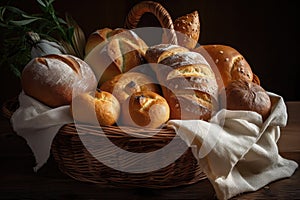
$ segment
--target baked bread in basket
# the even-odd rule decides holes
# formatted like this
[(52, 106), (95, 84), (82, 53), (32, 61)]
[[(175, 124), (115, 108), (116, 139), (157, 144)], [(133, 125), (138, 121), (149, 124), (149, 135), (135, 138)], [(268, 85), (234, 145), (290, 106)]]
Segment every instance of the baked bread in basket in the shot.
[[(188, 40), (185, 46), (184, 40), (177, 34), (184, 34), (184, 29), (180, 29), (181, 33), (177, 33), (170, 15), (158, 2), (144, 1), (131, 8), (125, 21), (125, 28), (120, 29), (120, 35), (113, 33), (111, 29), (104, 29), (93, 34), (87, 43), (88, 63), (92, 69), (102, 73), (104, 78), (97, 75), (89, 80), (101, 80), (92, 87), (96, 91), (98, 87), (113, 94), (110, 83), (114, 83), (116, 77), (130, 72), (136, 65), (144, 64), (153, 70), (156, 84), (149, 87), (138, 87), (148, 82), (130, 81), (120, 85), (115, 89), (120, 91), (116, 96), (122, 109), (127, 98), (134, 94), (134, 100), (147, 105), (138, 108), (143, 111), (152, 112), (149, 106), (161, 97), (165, 99), (168, 104), (170, 113), (169, 119), (184, 120), (199, 120), (208, 121), (220, 107), (224, 99), (219, 98), (218, 76), (204, 56), (198, 52), (193, 50), (195, 43)], [(163, 188), (191, 184), (206, 178), (190, 147), (176, 134), (174, 129), (161, 123), (149, 128), (143, 124), (138, 126), (130, 126), (126, 123), (122, 124), (122, 120), (112, 124), (98, 126), (83, 120), (72, 123), (66, 124), (60, 128), (52, 142), (51, 151), (61, 171), (75, 179), (81, 181), (97, 183), (104, 186)], [(162, 44), (148, 46), (134, 33), (127, 37), (125, 31), (136, 28), (141, 17), (146, 11), (156, 15), (163, 28), (170, 30), (163, 33)], [(200, 22), (196, 20), (198, 12), (185, 16), (194, 18), (185, 20), (190, 25), (186, 28), (197, 29), (198, 30), (187, 30), (186, 34), (187, 38), (199, 38), (200, 28)], [(109, 64), (107, 69), (102, 69), (89, 63), (92, 53), (97, 51), (101, 52), (100, 60)], [(4, 111), (8, 117), (18, 108), (18, 101), (6, 103)], [(127, 68), (126, 62), (131, 59), (136, 62)], [(143, 103), (146, 95), (151, 95), (152, 100)], [(181, 25), (183, 18), (179, 18), (175, 23)], [(134, 53), (122, 55), (122, 51), (126, 53), (134, 49)], [(79, 73), (78, 77), (87, 78), (84, 73)], [(104, 96), (103, 101), (111, 101)], [(131, 112), (125, 116), (130, 118)], [(138, 80), (137, 75), (132, 80)], [(132, 73), (142, 73), (142, 71)], [(152, 94), (157, 92), (157, 96)]]

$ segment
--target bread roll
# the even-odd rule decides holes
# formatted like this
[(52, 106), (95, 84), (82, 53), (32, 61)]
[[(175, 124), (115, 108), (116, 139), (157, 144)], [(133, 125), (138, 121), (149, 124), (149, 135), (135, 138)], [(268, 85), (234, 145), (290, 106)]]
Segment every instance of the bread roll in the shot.
[(99, 29), (90, 34), (87, 40), (85, 47), (85, 55), (86, 55), (99, 44), (106, 40), (109, 36), (109, 32), (110, 34), (113, 30), (109, 28), (102, 28), (104, 29)]
[(226, 108), (230, 110), (245, 110), (254, 111), (262, 115), (262, 118), (265, 120), (269, 115), (271, 111), (271, 102), (270, 98), (265, 90), (259, 85), (253, 82), (248, 81), (244, 80), (234, 80), (229, 83), (225, 89), (226, 96), (225, 94), (224, 96), (226, 97), (226, 101), (222, 103), (226, 103)]
[(79, 122), (94, 124), (99, 124), (102, 126), (107, 126), (115, 124), (119, 118), (121, 108), (119, 103), (117, 99), (111, 94), (107, 92), (103, 91), (98, 91), (94, 92), (89, 92), (81, 93), (74, 98), (72, 103), (70, 107), (70, 110), (72, 114), (74, 119)]
[(219, 88), (220, 91), (225, 87), (233, 80), (246, 80), (252, 82), (252, 81), (260, 84), (259, 78), (255, 75), (254, 75), (250, 66), (244, 57), (235, 49), (229, 46), (225, 45), (203, 45), (193, 50), (203, 55), (210, 64), (216, 75)]
[(195, 48), (199, 39), (200, 33), (200, 23), (199, 16), (197, 11), (194, 11), (194, 12), (184, 15), (174, 20), (174, 30), (178, 32), (176, 32), (178, 43), (181, 46), (191, 49)]
[(97, 80), (99, 80), (99, 85), (106, 81), (111, 79), (115, 76), (122, 73), (129, 71), (131, 69), (144, 63), (143, 57), (147, 47), (146, 43), (135, 33), (131, 30), (121, 29), (117, 29), (111, 30), (106, 28), (103, 30), (99, 30), (90, 35), (88, 39), (87, 38), (86, 51), (87, 53), (84, 60), (91, 66), (95, 73)]
[(218, 108), (218, 87), (214, 73), (205, 59), (198, 53), (190, 51), (186, 48), (174, 45), (162, 44), (150, 46), (146, 52), (145, 58), (149, 62), (157, 61), (151, 64), (156, 74), (158, 82), (161, 83), (163, 95), (170, 106), (171, 111), (170, 116), (171, 119), (196, 119), (209, 120), (212, 115)]
[(56, 107), (64, 105), (69, 105), (72, 99), (73, 89), (76, 88), (76, 92), (81, 93), (79, 92), (94, 91), (97, 85), (97, 81), (93, 72), (89, 65), (82, 60), (74, 56), (70, 55), (52, 55), (48, 55), (32, 59), (25, 67), (22, 72), (21, 79), (21, 83), (23, 91), (28, 95), (36, 99), (41, 102), (50, 107)]
[(157, 128), (164, 124), (164, 123), (168, 121), (170, 115), (170, 111), (169, 106), (166, 100), (161, 96), (151, 91), (143, 91), (137, 92), (132, 94), (126, 101), (126, 103), (122, 104), (122, 116), (121, 120), (123, 125), (141, 127), (153, 128)]
[(156, 93), (160, 93), (160, 88), (150, 76), (143, 74), (139, 72), (132, 72), (130, 71), (116, 76), (110, 80), (107, 81), (103, 83), (100, 87), (101, 90), (106, 91), (111, 93), (118, 99), (121, 104), (130, 96), (134, 93), (136, 92), (147, 91), (152, 91)]

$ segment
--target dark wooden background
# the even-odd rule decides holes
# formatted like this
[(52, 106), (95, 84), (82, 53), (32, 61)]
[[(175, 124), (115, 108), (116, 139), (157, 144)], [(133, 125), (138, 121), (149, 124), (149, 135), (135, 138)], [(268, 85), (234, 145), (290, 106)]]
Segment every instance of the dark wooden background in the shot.
[[(180, 16), (196, 10), (199, 12), (201, 25), (201, 35), (199, 41), (200, 44), (225, 44), (236, 48), (246, 59), (250, 64), (254, 72), (260, 77), (262, 86), (268, 91), (281, 95), (287, 101), (296, 101), (300, 100), (298, 89), (299, 84), (297, 79), (299, 68), (298, 54), (299, 30), (297, 30), (299, 13), (295, 1), (263, 0), (229, 0), (225, 1), (215, 0), (157, 0), (168, 10), (173, 19)], [(123, 27), (124, 21), (127, 14), (131, 7), (141, 1), (135, 0), (88, 0), (82, 1), (60, 0), (56, 0), (53, 4), (62, 17), (66, 11), (70, 13), (84, 30), (86, 37), (93, 31), (100, 28), (108, 27), (112, 28)], [(19, 80), (5, 70), (3, 66), (0, 66), (0, 84), (1, 94), (0, 99), (1, 103), (5, 100), (18, 94), (20, 90), (20, 84)], [(38, 11), (36, 0), (27, 0), (25, 1), (15, 1), (22, 9), (31, 12)], [(139, 26), (159, 26), (158, 22), (154, 16), (146, 14), (143, 17)]]

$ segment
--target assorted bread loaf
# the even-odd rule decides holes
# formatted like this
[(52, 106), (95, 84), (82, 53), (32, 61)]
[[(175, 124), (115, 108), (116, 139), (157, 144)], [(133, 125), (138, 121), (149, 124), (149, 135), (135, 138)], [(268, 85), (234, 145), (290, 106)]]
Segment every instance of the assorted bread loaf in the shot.
[(194, 49), (198, 43), (198, 42), (200, 35), (200, 24), (199, 15), (197, 11), (193, 11), (195, 12), (189, 13), (187, 14), (177, 18), (174, 22), (174, 29), (176, 32), (178, 43), (178, 45), (191, 49)]
[(224, 107), (230, 110), (245, 110), (254, 111), (258, 113), (262, 116), (264, 120), (268, 117), (271, 111), (271, 100), (269, 96), (265, 90), (259, 85), (256, 83), (241, 79), (237, 79), (232, 81), (228, 84), (223, 92), (225, 93), (224, 96), (226, 99), (222, 102), (226, 104), (225, 105)]
[(156, 128), (160, 127), (168, 121), (170, 116), (170, 110), (169, 105), (165, 98), (154, 92), (150, 91), (141, 91), (133, 93), (128, 99), (127, 97), (126, 101), (122, 105), (122, 109), (121, 124), (123, 125), (139, 127), (146, 128)]
[(151, 76), (139, 72), (129, 71), (131, 72), (124, 73), (117, 75), (111, 79), (103, 83), (100, 87), (101, 90), (109, 92), (113, 94), (119, 101), (121, 103), (125, 102), (133, 93), (145, 91), (152, 91), (158, 93), (160, 93), (160, 89)]
[[(163, 43), (168, 40), (162, 36), (162, 43), (149, 46), (133, 31), (121, 28), (113, 29), (107, 28), (99, 29), (91, 34), (88, 38), (85, 48), (86, 58), (82, 60), (72, 55), (48, 55), (32, 59), (23, 70), (21, 80), (23, 90), (28, 95), (50, 107), (56, 107), (64, 105), (70, 105), (70, 111), (76, 121), (107, 126), (115, 125), (120, 126), (132, 126), (150, 128), (157, 128), (163, 126), (169, 119), (190, 120), (202, 120), (209, 121), (216, 111), (223, 108), (231, 110), (245, 110), (254, 111), (260, 114), (265, 121), (271, 111), (271, 104), (270, 97), (260, 84), (259, 78), (255, 75), (246, 59), (235, 48), (225, 45), (205, 45), (197, 46), (200, 32), (200, 25), (197, 11), (178, 18), (174, 21), (174, 28), (177, 32), (178, 44)], [(154, 77), (139, 70), (135, 71), (132, 69), (145, 64)]]
[(72, 100), (73, 91), (74, 87), (78, 93), (91, 91), (96, 89), (97, 83), (94, 73), (87, 63), (80, 59), (74, 56), (70, 55), (55, 55), (53, 54), (35, 58), (30, 61), (25, 67), (22, 72), (21, 79), (21, 83), (23, 91), (28, 95), (40, 101), (46, 105), (50, 107), (56, 107), (64, 105), (69, 105)]
[(214, 111), (218, 110), (218, 88), (215, 75), (207, 62), (201, 54), (190, 51), (186, 48), (177, 45), (165, 44), (160, 44), (149, 47), (145, 55), (146, 60), (150, 63), (162, 88), (163, 94), (170, 106), (171, 111), (170, 116), (171, 119), (196, 119), (209, 120), (214, 112)]
[(253, 72), (249, 64), (241, 53), (234, 48), (230, 46), (226, 45), (222, 45), (202, 45), (194, 49), (194, 51), (201, 53), (206, 59), (210, 64), (215, 73), (218, 74), (217, 78), (218, 84), (220, 89), (227, 86), (230, 81), (240, 79), (245, 80), (259, 84), (260, 84), (259, 78)]
[(96, 90), (95, 92), (85, 92), (81, 93), (74, 97), (71, 105), (70, 106), (70, 110), (73, 116), (74, 120), (78, 122), (82, 122), (92, 124), (100, 124), (101, 126), (105, 126), (114, 125), (117, 121), (119, 119), (121, 108), (119, 101), (109, 92)]
[(260, 84), (260, 80), (257, 75), (253, 73), (252, 69), (249, 64), (244, 57), (239, 51), (232, 47), (227, 45), (217, 45), (203, 45), (192, 50), (202, 54), (208, 62), (216, 75), (219, 89), (220, 108), (225, 108), (231, 110), (245, 110), (254, 111), (262, 115), (265, 120), (270, 113), (271, 109), (271, 105), (270, 98), (267, 93)]
[(135, 32), (121, 28), (114, 29), (104, 28), (98, 30), (94, 32), (88, 37), (85, 49), (86, 53), (84, 61), (89, 64), (95, 73), (97, 79), (100, 85), (104, 82), (111, 79), (115, 76), (131, 70), (131, 69), (144, 63), (144, 54), (147, 48), (146, 44)]

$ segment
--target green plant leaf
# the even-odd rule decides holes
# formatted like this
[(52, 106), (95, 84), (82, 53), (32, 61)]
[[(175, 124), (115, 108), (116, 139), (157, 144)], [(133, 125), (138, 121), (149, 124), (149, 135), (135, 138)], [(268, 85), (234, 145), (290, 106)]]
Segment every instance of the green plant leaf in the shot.
[(52, 3), (56, 0), (47, 0), (49, 1), (46, 0), (47, 7), (51, 7), (50, 6), (52, 7)]
[(29, 19), (43, 19), (40, 17), (31, 15), (25, 14), (21, 14), (22, 17)]
[(59, 17), (57, 19), (59, 23), (67, 25), (67, 22), (63, 19)]
[(38, 20), (40, 20), (36, 18), (34, 19), (21, 20), (17, 21), (11, 20), (10, 23), (15, 25), (18, 26), (22, 26), (27, 25)]
[(10, 65), (10, 68), (14, 75), (15, 75), (20, 78), (21, 76), (21, 72), (18, 68), (13, 65)]
[(11, 13), (21, 14), (25, 14), (27, 13), (22, 10), (18, 8), (11, 6), (4, 6), (7, 10), (8, 11), (13, 12)]
[(10, 26), (1, 22), (0, 23), (0, 27), (7, 28), (11, 27)]
[(3, 18), (6, 8), (4, 7), (0, 7), (0, 20), (3, 21), (4, 21), (4, 18)]
[(47, 7), (45, 3), (41, 0), (36, 0), (42, 7), (46, 8)]

